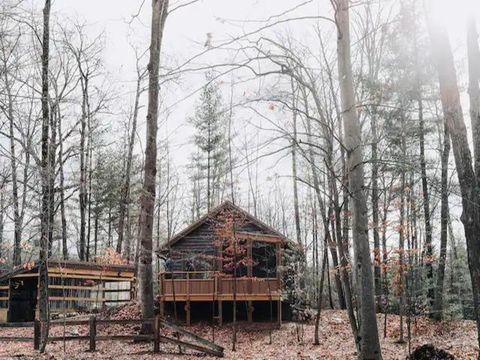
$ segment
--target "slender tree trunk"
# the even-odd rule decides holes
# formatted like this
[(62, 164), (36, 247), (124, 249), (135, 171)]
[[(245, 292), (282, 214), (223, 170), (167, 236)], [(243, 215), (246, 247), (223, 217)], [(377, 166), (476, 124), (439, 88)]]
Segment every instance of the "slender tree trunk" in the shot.
[(87, 152), (88, 165), (87, 166), (88, 170), (87, 172), (88, 176), (87, 195), (86, 194), (87, 202), (87, 236), (86, 257), (86, 261), (90, 261), (91, 237), (92, 199), (92, 188), (93, 166), (93, 157), (92, 138), (91, 121), (90, 110), (88, 110), (88, 114), (87, 131), (88, 135)]
[(421, 91), (418, 91), (419, 125), (420, 161), (423, 204), (425, 227), (425, 263), (427, 283), (427, 299), (430, 313), (432, 311), (434, 299), (433, 267), (432, 229), (430, 215), (430, 197), (428, 189), (428, 182), (426, 169), (425, 148), (425, 129), (423, 109), (423, 103)]
[(98, 245), (98, 241), (99, 223), (100, 213), (99, 209), (95, 209), (94, 214), (95, 218), (94, 219), (94, 257), (98, 256), (97, 255)]
[(293, 111), (293, 127), (292, 150), (292, 170), (293, 196), (295, 224), (296, 235), (296, 239), (299, 246), (302, 250), (304, 248), (301, 237), (301, 232), (300, 215), (298, 193), (297, 170), (297, 132), (297, 116), (295, 100), (295, 91), (292, 79), (292, 91), (293, 101), (292, 105)]
[(50, 226), (49, 221), (49, 206), (50, 202), (49, 185), (50, 173), (48, 157), (49, 153), (49, 98), (48, 89), (49, 51), (49, 24), (51, 3), (50, 0), (45, 0), (45, 5), (43, 11), (43, 27), (42, 50), (42, 113), (41, 158), (42, 199), (41, 206), (41, 233), (39, 257), (39, 299), (38, 303), (39, 307), (39, 318), (41, 322), (40, 352), (44, 353), (48, 338), (49, 320), (48, 283), (48, 251)]
[[(149, 80), (146, 144), (145, 157), (143, 192), (141, 198), (141, 206), (139, 264), (138, 266), (140, 291), (141, 295), (141, 306), (143, 318), (150, 318), (154, 317), (153, 290), (152, 257), (152, 246), (154, 209), (156, 190), (157, 141), (158, 119), (159, 95), (159, 76), (160, 52), (165, 22), (167, 15), (169, 0), (152, 0), (152, 18), (151, 31), (150, 58), (148, 66)], [(151, 332), (152, 328), (144, 323), (143, 332)]]
[(22, 222), (20, 211), (18, 187), (17, 172), (17, 162), (14, 131), (15, 123), (13, 105), (14, 100), (11, 91), (7, 68), (5, 63), (4, 77), (5, 83), (5, 89), (8, 99), (8, 107), (7, 111), (9, 123), (10, 151), (11, 172), (12, 188), (12, 192), (14, 223), (14, 241), (13, 264), (15, 266), (21, 265), (21, 252)]
[(433, 314), (435, 319), (440, 320), (442, 319), (443, 305), (443, 295), (447, 247), (448, 231), (448, 223), (449, 207), (448, 198), (449, 194), (448, 187), (448, 167), (450, 148), (450, 142), (448, 128), (444, 125), (444, 130), (443, 149), (441, 159), (441, 211), (440, 220), (441, 224), (440, 237), (440, 254), (437, 272), (436, 292), (435, 297)]
[(402, 109), (401, 120), (401, 148), (402, 156), (401, 160), (402, 164), (401, 172), (400, 205), (399, 237), (399, 248), (398, 275), (399, 306), (400, 326), (399, 343), (404, 343), (404, 326), (405, 304), (405, 289), (406, 285), (405, 278), (405, 229), (406, 225), (405, 216), (405, 201), (406, 179), (406, 170), (407, 158), (406, 160), (405, 116)]
[(377, 124), (377, 119), (376, 114), (372, 114), (371, 118), (372, 142), (371, 150), (372, 152), (372, 177), (371, 182), (372, 190), (371, 194), (372, 210), (374, 249), (374, 273), (375, 295), (377, 311), (380, 311), (381, 307), (382, 283), (381, 285), (381, 263), (380, 246), (379, 223), (379, 210), (378, 179), (378, 147)]
[(377, 328), (374, 294), (374, 286), (368, 234), (368, 211), (365, 191), (363, 163), (363, 152), (360, 125), (356, 110), (351, 60), (350, 37), (349, 0), (336, 0), (335, 16), (337, 27), (337, 56), (344, 129), (344, 144), (347, 154), (348, 183), (352, 202), (353, 219), (352, 226), (354, 257), (353, 267), (355, 274), (358, 312), (359, 316), (359, 330), (355, 340), (358, 350), (358, 359), (382, 359)]
[(82, 109), (80, 129), (80, 173), (79, 196), (80, 218), (80, 228), (79, 251), (79, 257), (82, 262), (86, 259), (86, 221), (87, 199), (86, 159), (85, 148), (85, 144), (87, 120), (87, 105), (86, 92), (88, 88), (88, 79), (84, 80), (81, 76), (82, 88)]
[[(478, 341), (480, 345), (480, 321), (479, 312), (480, 300), (479, 296), (480, 284), (480, 242), (478, 236), (480, 229), (479, 195), (477, 187), (477, 181), (472, 164), (472, 156), (470, 151), (461, 102), (453, 56), (449, 39), (446, 30), (429, 18), (429, 30), (432, 47), (432, 55), (435, 60), (439, 78), (441, 99), (445, 122), (449, 132), (455, 161), (462, 199), (463, 212), (461, 218), (464, 228), (467, 246), (468, 261), (472, 284), (473, 302), (477, 327)], [(474, 130), (474, 149), (479, 140)]]
[(122, 186), (119, 213), (118, 236), (116, 251), (119, 255), (122, 251), (122, 248), (124, 236), (125, 218), (127, 208), (129, 203), (130, 189), (130, 182), (133, 154), (134, 142), (137, 129), (137, 122), (140, 96), (142, 92), (141, 88), (143, 76), (140, 72), (137, 79), (135, 99), (131, 125), (131, 129), (128, 145), (124, 182)]
[(60, 211), (61, 218), (62, 236), (62, 251), (63, 259), (66, 260), (69, 258), (68, 252), (67, 233), (66, 210), (65, 203), (65, 180), (64, 171), (63, 148), (63, 144), (62, 123), (62, 119), (59, 112), (58, 121), (59, 143), (58, 162), (59, 160), (59, 179)]
[[(338, 256), (336, 248), (337, 241), (341, 241), (341, 238), (332, 238), (336, 235), (334, 232), (329, 238), (328, 246), (331, 253), (333, 265), (336, 270), (334, 277), (339, 303), (341, 309), (346, 309), (346, 304), (345, 295), (342, 286), (342, 281), (340, 275)], [(325, 207), (325, 203), (322, 198), (320, 181), (314, 153), (313, 146), (309, 144), (308, 151), (308, 155), (312, 173), (314, 190), (316, 195), (324, 227), (328, 232), (328, 223), (326, 226), (325, 223), (327, 214)], [(308, 111), (308, 100), (305, 92), (303, 91), (302, 95), (305, 103), (307, 135), (308, 143), (312, 144), (312, 135), (311, 120)]]
[[(293, 127), (292, 150), (292, 174), (293, 194), (294, 216), (295, 220), (296, 240), (298, 245), (301, 250), (300, 268), (299, 266), (300, 273), (298, 274), (299, 282), (299, 286), (302, 293), (305, 288), (306, 254), (304, 245), (302, 241), (301, 234), (300, 214), (298, 192), (297, 169), (297, 123), (296, 100), (296, 95), (292, 78), (291, 84), (291, 88), (293, 100), (292, 99), (293, 119)], [(305, 301), (305, 298), (301, 300)]]
[(387, 336), (387, 317), (389, 305), (389, 285), (387, 273), (388, 256), (387, 241), (387, 227), (388, 211), (388, 207), (390, 200), (388, 195), (387, 197), (387, 187), (383, 197), (383, 203), (382, 226), (382, 241), (381, 239), (382, 247), (382, 265), (383, 271), (382, 275), (383, 279), (382, 283), (383, 287), (383, 298), (382, 303), (384, 311), (384, 332), (383, 337), (386, 338)]
[(321, 274), (320, 283), (318, 293), (318, 297), (317, 312), (315, 320), (314, 339), (314, 345), (318, 345), (320, 344), (319, 337), (319, 327), (321, 311), (323, 291), (324, 282), (326, 266), (327, 262), (328, 254), (327, 248), (325, 245), (324, 251)]
[(49, 154), (48, 156), (50, 165), (49, 166), (49, 173), (50, 171), (49, 180), (49, 217), (48, 256), (51, 257), (53, 249), (53, 235), (55, 215), (55, 189), (56, 171), (55, 167), (56, 163), (57, 133), (57, 118), (56, 107), (59, 104), (55, 103), (53, 104), (50, 110), (50, 131), (51, 133), (49, 143)]
[(232, 78), (230, 98), (229, 108), (228, 125), (228, 154), (230, 182), (230, 197), (233, 204), (235, 204), (235, 185), (233, 173), (233, 166), (232, 143), (232, 134), (233, 112), (233, 103), (234, 89), (233, 76)]

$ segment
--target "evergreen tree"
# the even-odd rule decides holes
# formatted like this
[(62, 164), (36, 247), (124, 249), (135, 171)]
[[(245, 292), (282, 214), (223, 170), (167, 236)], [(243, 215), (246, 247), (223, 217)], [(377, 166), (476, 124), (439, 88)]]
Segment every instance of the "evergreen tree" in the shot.
[[(198, 209), (195, 216), (199, 216), (198, 212), (206, 206), (207, 210), (219, 203), (223, 197), (224, 187), (225, 183), (224, 179), (228, 172), (227, 159), (228, 159), (227, 136), (227, 124), (222, 99), (220, 92), (219, 86), (214, 80), (214, 76), (210, 71), (206, 75), (206, 83), (202, 90), (195, 114), (190, 120), (195, 128), (196, 132), (193, 139), (197, 150), (192, 157), (192, 166), (193, 174), (191, 177), (194, 189), (194, 209)], [(204, 191), (206, 192), (206, 197), (197, 195)]]

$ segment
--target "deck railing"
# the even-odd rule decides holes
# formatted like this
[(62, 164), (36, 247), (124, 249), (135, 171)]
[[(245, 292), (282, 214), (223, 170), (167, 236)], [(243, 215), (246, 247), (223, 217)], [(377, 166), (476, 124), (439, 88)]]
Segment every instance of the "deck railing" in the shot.
[(225, 298), (229, 298), (233, 296), (236, 281), (236, 295), (240, 298), (251, 298), (260, 297), (268, 299), (272, 296), (276, 298), (279, 296), (280, 288), (280, 283), (278, 278), (239, 277), (235, 278), (220, 272), (211, 271), (194, 271), (190, 272), (164, 272), (159, 274), (159, 279), (160, 297), (165, 300), (172, 300), (173, 297), (180, 301), (185, 300), (208, 300)]

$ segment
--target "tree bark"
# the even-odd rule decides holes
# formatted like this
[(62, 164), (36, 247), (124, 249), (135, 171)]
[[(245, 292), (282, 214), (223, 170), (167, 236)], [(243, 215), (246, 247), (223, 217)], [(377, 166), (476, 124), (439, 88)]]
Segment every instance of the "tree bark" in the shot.
[[(137, 78), (135, 100), (132, 118), (131, 131), (128, 144), (128, 148), (125, 171), (124, 178), (124, 182), (122, 186), (120, 204), (119, 212), (118, 235), (117, 245), (116, 250), (118, 254), (122, 253), (122, 248), (124, 235), (125, 219), (126, 211), (129, 204), (130, 188), (130, 182), (133, 154), (134, 142), (137, 129), (137, 122), (139, 107), (139, 102), (142, 91), (141, 87), (142, 85), (143, 74), (138, 71), (138, 63), (137, 66), (137, 72), (138, 76)], [(123, 251), (124, 255), (131, 249)]]
[(66, 209), (65, 204), (65, 178), (64, 171), (63, 148), (63, 144), (62, 123), (62, 119), (60, 115), (58, 118), (59, 146), (58, 158), (59, 164), (59, 182), (60, 190), (59, 188), (60, 196), (60, 210), (62, 233), (62, 251), (63, 259), (66, 260), (69, 258), (68, 250), (67, 235)]
[(5, 63), (4, 75), (5, 89), (8, 98), (7, 115), (9, 122), (10, 152), (12, 191), (14, 219), (14, 241), (13, 264), (15, 266), (21, 265), (21, 253), (22, 223), (20, 212), (17, 171), (17, 162), (14, 131), (15, 123), (13, 107), (13, 100), (7, 68), (7, 64)]
[[(152, 258), (154, 206), (156, 193), (157, 138), (158, 123), (159, 92), (159, 76), (160, 52), (164, 27), (168, 9), (169, 0), (152, 0), (152, 14), (150, 56), (148, 67), (149, 79), (147, 124), (144, 174), (143, 191), (141, 199), (140, 240), (139, 259), (139, 263), (138, 267), (142, 314), (143, 318), (152, 318), (154, 315), (153, 292)], [(151, 332), (151, 327), (144, 324), (143, 329), (144, 332)]]
[(405, 229), (406, 225), (405, 216), (405, 201), (406, 179), (406, 165), (407, 161), (406, 156), (406, 152), (405, 115), (402, 109), (401, 120), (401, 163), (402, 168), (400, 169), (401, 173), (400, 204), (399, 238), (399, 252), (398, 273), (399, 285), (398, 283), (399, 297), (399, 312), (400, 320), (399, 343), (404, 343), (404, 328), (405, 302), (405, 291), (406, 287), (405, 274)]
[(433, 317), (438, 320), (442, 320), (443, 304), (443, 295), (445, 272), (448, 232), (448, 223), (449, 207), (448, 198), (449, 194), (448, 189), (448, 167), (450, 148), (450, 142), (448, 128), (444, 125), (444, 130), (443, 149), (441, 159), (441, 211), (440, 220), (441, 224), (440, 237), (440, 251), (439, 262), (437, 272), (436, 292), (434, 302)]
[(344, 144), (347, 154), (348, 184), (352, 201), (353, 218), (352, 226), (354, 257), (353, 266), (356, 280), (358, 312), (359, 316), (359, 331), (355, 341), (357, 346), (359, 359), (382, 359), (378, 335), (378, 329), (376, 319), (373, 276), (368, 235), (368, 211), (365, 191), (363, 163), (363, 152), (359, 119), (356, 111), (351, 60), (350, 37), (349, 0), (336, 0), (335, 17), (337, 28), (337, 57), (343, 120), (344, 126)]
[(297, 174), (297, 156), (296, 152), (297, 142), (297, 120), (296, 103), (295, 98), (296, 96), (292, 78), (292, 93), (293, 99), (292, 103), (293, 115), (293, 125), (292, 150), (292, 175), (294, 203), (294, 215), (295, 219), (296, 239), (298, 245), (303, 253), (304, 249), (301, 237), (300, 212), (299, 207), (298, 191)]
[(430, 196), (428, 190), (425, 153), (425, 126), (423, 110), (423, 102), (420, 88), (418, 92), (419, 124), (419, 135), (420, 157), (421, 179), (422, 187), (423, 205), (425, 228), (425, 263), (427, 283), (427, 299), (429, 307), (429, 311), (432, 311), (434, 299), (433, 274), (433, 266), (432, 229), (430, 215)]
[(82, 91), (82, 109), (80, 129), (80, 173), (79, 196), (80, 218), (80, 228), (79, 251), (79, 257), (82, 262), (86, 259), (86, 221), (87, 199), (87, 181), (86, 177), (87, 175), (85, 147), (86, 128), (87, 124), (86, 120), (87, 118), (87, 98), (86, 92), (88, 88), (88, 78), (84, 79), (82, 73), (81, 77)]
[(49, 48), (49, 25), (51, 2), (50, 0), (45, 0), (45, 5), (43, 11), (43, 28), (42, 51), (42, 96), (41, 100), (42, 108), (42, 123), (41, 146), (41, 173), (42, 191), (41, 212), (40, 216), (41, 220), (41, 233), (39, 257), (39, 316), (41, 324), (40, 352), (44, 352), (47, 343), (49, 324), (48, 280), (48, 252), (50, 227), (49, 220), (49, 211), (50, 197), (49, 190), (51, 171), (48, 157), (49, 153), (49, 96), (48, 92)]
[(372, 190), (371, 194), (372, 210), (374, 249), (374, 274), (375, 296), (377, 311), (380, 311), (381, 307), (382, 284), (381, 281), (381, 263), (380, 246), (379, 223), (379, 205), (378, 182), (378, 147), (377, 124), (377, 118), (376, 114), (372, 114), (371, 117), (372, 143), (371, 147), (372, 155), (372, 177), (371, 182)]
[(320, 344), (319, 337), (319, 327), (321, 311), (322, 304), (323, 290), (325, 274), (326, 267), (328, 255), (327, 243), (325, 245), (322, 264), (320, 283), (318, 293), (318, 297), (317, 312), (315, 320), (314, 337), (314, 345), (318, 345)]
[[(430, 18), (428, 26), (432, 47), (432, 52), (439, 77), (441, 99), (445, 122), (449, 132), (456, 166), (462, 199), (463, 212), (461, 218), (464, 228), (467, 246), (468, 262), (472, 285), (474, 311), (477, 325), (477, 337), (480, 332), (479, 302), (480, 275), (480, 242), (478, 236), (480, 232), (479, 199), (476, 176), (472, 164), (472, 157), (468, 142), (467, 133), (461, 104), (456, 72), (450, 42), (446, 30)], [(474, 143), (480, 141), (474, 130)], [(480, 337), (478, 339), (480, 345)]]
[(477, 183), (480, 183), (480, 104), (480, 52), (478, 40), (478, 35), (476, 27), (476, 19), (471, 15), (468, 20), (467, 29), (468, 68), (469, 78), (469, 86), (468, 90), (470, 102), (470, 112), (474, 144), (474, 168), (476, 175)]
[(50, 133), (51, 133), (49, 141), (49, 156), (48, 154), (49, 162), (49, 191), (49, 225), (48, 248), (48, 257), (52, 257), (53, 245), (53, 234), (55, 214), (55, 199), (56, 161), (57, 137), (57, 120), (58, 122), (56, 108), (60, 104), (56, 103), (51, 105), (50, 114)]
[[(306, 116), (307, 138), (309, 144), (308, 151), (308, 156), (311, 168), (313, 180), (313, 185), (320, 211), (325, 231), (325, 235), (327, 238), (328, 226), (328, 221), (325, 203), (322, 198), (320, 181), (317, 166), (315, 160), (315, 155), (312, 143), (312, 130), (311, 121), (308, 110), (308, 99), (305, 91), (301, 91), (304, 99)], [(341, 241), (341, 237), (336, 239), (334, 238), (335, 234), (333, 232), (332, 236), (328, 236), (328, 246), (330, 249), (333, 265), (336, 270), (334, 277), (339, 303), (341, 309), (346, 309), (346, 300), (342, 285), (342, 281), (340, 276), (338, 254), (336, 249), (337, 241)], [(317, 106), (319, 106), (317, 99), (316, 102)]]

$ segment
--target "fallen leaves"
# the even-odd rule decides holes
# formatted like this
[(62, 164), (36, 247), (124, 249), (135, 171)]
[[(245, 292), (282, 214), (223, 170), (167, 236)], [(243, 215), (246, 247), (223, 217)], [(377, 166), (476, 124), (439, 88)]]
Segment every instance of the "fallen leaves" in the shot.
[[(297, 341), (296, 323), (284, 323), (281, 329), (273, 329), (273, 343), (269, 346), (269, 333), (270, 323), (239, 323), (237, 347), (236, 353), (231, 351), (232, 328), (229, 324), (215, 328), (215, 342), (224, 347), (226, 359), (284, 360), (297, 359), (305, 360), (324, 359), (356, 359), (355, 347), (346, 313), (340, 310), (324, 310), (322, 314), (320, 329), (320, 346), (312, 345), (314, 324), (303, 324), (304, 336), (302, 344)], [(187, 349), (182, 356), (178, 354), (178, 347), (161, 343), (162, 354), (156, 355), (151, 352), (152, 343), (141, 343), (110, 341), (102, 341), (97, 344), (98, 352), (88, 353), (88, 341), (71, 341), (66, 343), (66, 353), (63, 352), (63, 343), (58, 341), (48, 344), (47, 349), (48, 353), (43, 356), (34, 351), (32, 343), (0, 342), (0, 358), (45, 359), (113, 359), (117, 360), (130, 359), (199, 359), (198, 354)], [(412, 350), (424, 344), (431, 344), (452, 354), (458, 359), (471, 359), (476, 357), (478, 350), (476, 339), (476, 327), (473, 321), (454, 321), (436, 322), (427, 318), (419, 317), (412, 320)], [(383, 359), (405, 359), (408, 354), (408, 344), (397, 344), (399, 329), (399, 317), (391, 314), (387, 318), (387, 339), (381, 338)], [(122, 319), (138, 318), (141, 310), (136, 302), (97, 315), (103, 318)], [(136, 326), (111, 325), (99, 327), (98, 331), (104, 334), (134, 333), (139, 330)], [(206, 339), (212, 339), (212, 329), (210, 324), (198, 323), (187, 329)], [(32, 329), (26, 328), (13, 329), (1, 328), (0, 336), (32, 336)], [(65, 334), (77, 333), (81, 335), (88, 334), (88, 328), (84, 326), (68, 327)], [(52, 335), (59, 336), (63, 335), (63, 327), (53, 327)], [(383, 316), (378, 314), (379, 333), (383, 334)], [(166, 329), (162, 329), (162, 334), (171, 336)], [(215, 359), (208, 357), (200, 357), (204, 359)]]

